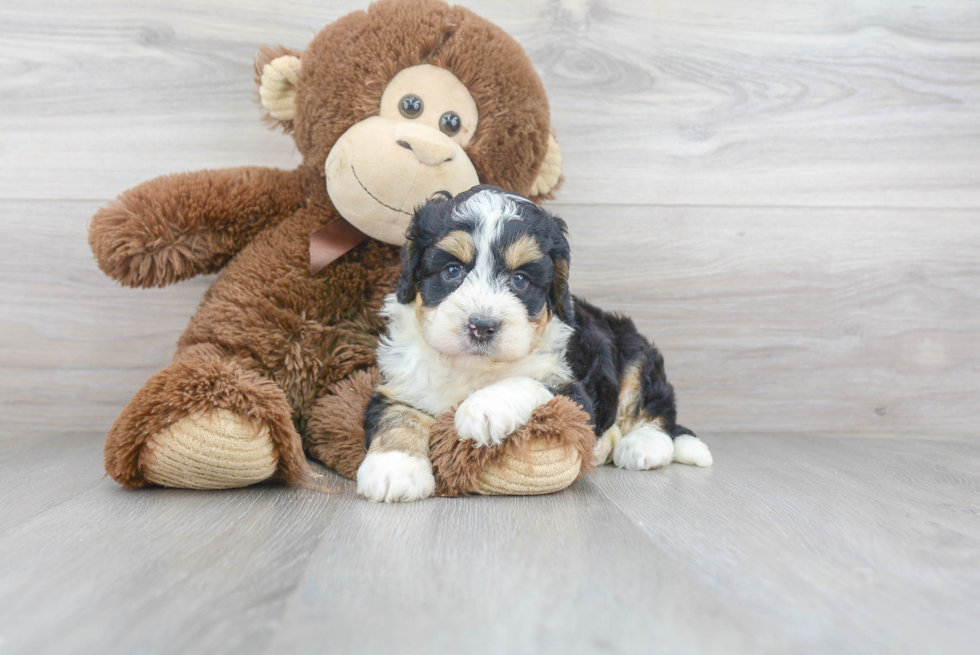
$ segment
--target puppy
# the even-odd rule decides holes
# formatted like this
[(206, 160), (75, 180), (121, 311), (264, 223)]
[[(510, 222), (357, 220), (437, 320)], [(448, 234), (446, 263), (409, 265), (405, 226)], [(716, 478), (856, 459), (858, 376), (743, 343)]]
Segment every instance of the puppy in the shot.
[(677, 425), (674, 392), (666, 377), (662, 355), (636, 329), (630, 319), (601, 310), (568, 293), (570, 253), (565, 223), (522, 197), (490, 186), (478, 186), (453, 198), (447, 193), (428, 202), (414, 213), (402, 253), (403, 270), (395, 293), (387, 296), (383, 311), (389, 327), (379, 346), (376, 357), (385, 381), (373, 393), (365, 417), (367, 455), (357, 474), (358, 493), (373, 501), (410, 501), (431, 496), (435, 486), (429, 457), (429, 431), (436, 417), (455, 408), (455, 426), (459, 436), (481, 446), (496, 445), (528, 421), (534, 409), (559, 394), (569, 396), (590, 414), (598, 438), (594, 453), (598, 463), (614, 462), (619, 467), (637, 470), (658, 468), (672, 461), (700, 466), (712, 465), (710, 450), (690, 431)]

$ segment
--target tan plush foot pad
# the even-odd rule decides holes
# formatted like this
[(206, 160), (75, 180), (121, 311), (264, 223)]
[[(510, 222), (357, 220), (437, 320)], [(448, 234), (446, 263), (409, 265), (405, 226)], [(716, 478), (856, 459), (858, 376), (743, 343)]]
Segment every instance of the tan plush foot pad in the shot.
[(479, 470), (475, 485), (475, 492), (487, 495), (533, 495), (557, 492), (567, 487), (578, 477), (581, 470), (582, 458), (578, 452), (565, 446), (544, 441), (530, 441), (527, 446), (526, 457), (522, 458), (506, 451), (494, 462)]
[[(551, 493), (563, 489), (592, 467), (591, 451), (597, 442), (586, 413), (568, 398), (559, 397), (536, 409), (527, 425), (515, 432), (499, 447), (478, 448), (468, 441), (460, 441), (456, 434), (452, 412), (442, 416), (433, 427), (430, 449), (438, 495), (455, 496), (463, 494), (524, 495)], [(380, 378), (375, 369), (358, 372), (330, 388), (327, 395), (319, 400), (312, 413), (307, 440), (307, 449), (310, 454), (343, 475), (353, 479), (364, 456), (363, 415), (371, 393)]]
[(198, 489), (218, 489), (242, 487), (267, 480), (276, 472), (278, 460), (268, 426), (256, 427), (243, 421), (235, 414), (227, 410), (216, 410), (205, 415), (197, 413), (180, 420), (151, 437), (140, 454), (140, 468), (146, 480), (161, 486)]
[(491, 447), (476, 447), (471, 441), (460, 441), (456, 433), (452, 414), (443, 415), (432, 428), (430, 454), (437, 483), (437, 495), (449, 496), (474, 493), (489, 495), (531, 495), (551, 493), (564, 489), (581, 475), (592, 469), (592, 452), (596, 439), (585, 412), (569, 398), (557, 397), (535, 410), (527, 424), (514, 433), (502, 445)]

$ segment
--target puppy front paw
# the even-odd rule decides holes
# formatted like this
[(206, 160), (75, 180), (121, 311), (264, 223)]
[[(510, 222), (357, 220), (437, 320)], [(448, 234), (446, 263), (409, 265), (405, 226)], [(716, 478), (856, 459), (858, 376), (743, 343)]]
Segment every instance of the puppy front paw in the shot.
[(511, 417), (503, 415), (513, 413), (495, 403), (488, 397), (477, 395), (481, 392), (475, 392), (456, 409), (455, 418), (455, 425), (458, 436), (462, 439), (472, 440), (476, 445), (481, 447), (500, 444), (517, 426), (511, 427)]
[(495, 383), (473, 393), (457, 408), (455, 415), (455, 425), (458, 437), (471, 440), (478, 446), (499, 445), (508, 436), (516, 430), (526, 424), (535, 408), (549, 401), (554, 396), (544, 385), (528, 378), (524, 379), (514, 378)]
[(434, 493), (435, 485), (431, 462), (427, 459), (413, 456), (397, 451), (376, 453), (368, 453), (357, 472), (357, 490), (358, 494), (374, 502), (408, 502), (429, 497)]

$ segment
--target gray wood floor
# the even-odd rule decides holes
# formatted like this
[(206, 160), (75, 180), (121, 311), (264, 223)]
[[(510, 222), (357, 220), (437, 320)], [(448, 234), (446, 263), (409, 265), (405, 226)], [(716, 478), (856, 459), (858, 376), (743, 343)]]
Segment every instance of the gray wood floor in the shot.
[(709, 435), (717, 465), (707, 470), (676, 465), (661, 471), (634, 473), (605, 468), (561, 493), (547, 497), (437, 499), (400, 506), (371, 505), (355, 497), (354, 484), (324, 470), (316, 488), (261, 487), (223, 492), (156, 490), (128, 492), (100, 476), (100, 433), (61, 433), (3, 436), (0, 456), (0, 635), (3, 653), (595, 653), (975, 653), (980, 637), (980, 440), (948, 437), (893, 438)]
[(966, 653), (980, 643), (980, 6), (975, 0), (772, 2), (768, 0), (467, 0), (465, 4), (508, 30), (527, 48), (549, 93), (567, 181), (552, 208), (570, 221), (574, 290), (598, 304), (629, 313), (660, 346), (679, 394), (682, 418), (712, 445), (716, 467), (631, 474), (605, 469), (558, 495), (540, 498), (438, 499), (405, 507), (379, 507), (356, 500), (351, 485), (326, 471), (317, 488), (264, 487), (227, 492), (125, 491), (102, 477), (101, 441), (110, 423), (147, 377), (164, 365), (212, 277), (147, 292), (121, 289), (97, 271), (85, 240), (88, 217), (122, 190), (163, 173), (248, 164), (293, 168), (299, 160), (290, 139), (264, 129), (254, 99), (252, 56), (261, 44), (303, 48), (320, 26), (366, 4), (368, 0), (150, 0), (0, 1), (0, 319), (0, 653), (555, 652)]

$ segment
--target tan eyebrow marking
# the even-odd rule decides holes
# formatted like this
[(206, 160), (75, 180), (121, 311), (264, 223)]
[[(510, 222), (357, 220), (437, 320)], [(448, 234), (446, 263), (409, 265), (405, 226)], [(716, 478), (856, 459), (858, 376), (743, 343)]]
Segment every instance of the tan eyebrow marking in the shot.
[(544, 257), (535, 239), (528, 235), (523, 235), (508, 247), (505, 254), (505, 262), (510, 270), (514, 270), (519, 268), (525, 264), (536, 261)]
[(475, 256), (475, 246), (471, 237), (467, 232), (460, 230), (456, 230), (443, 237), (436, 245), (436, 247), (454, 256), (462, 262), (469, 265), (473, 263)]

